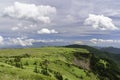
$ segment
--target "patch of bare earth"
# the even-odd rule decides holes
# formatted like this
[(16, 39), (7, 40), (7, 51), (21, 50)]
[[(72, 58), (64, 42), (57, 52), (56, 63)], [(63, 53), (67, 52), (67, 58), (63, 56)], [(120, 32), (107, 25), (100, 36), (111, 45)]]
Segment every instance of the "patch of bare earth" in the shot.
[(75, 57), (74, 56), (73, 63), (73, 64), (84, 69), (89, 70), (90, 70), (90, 60), (88, 59), (79, 59)]

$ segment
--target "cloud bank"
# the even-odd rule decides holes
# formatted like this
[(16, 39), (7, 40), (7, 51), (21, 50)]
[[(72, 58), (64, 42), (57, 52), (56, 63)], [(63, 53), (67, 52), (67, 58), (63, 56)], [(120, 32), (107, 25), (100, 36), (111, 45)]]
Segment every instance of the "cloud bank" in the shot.
[(9, 46), (11, 44), (15, 45), (28, 46), (32, 46), (32, 41), (33, 43), (34, 39), (24, 39), (19, 37), (17, 38), (10, 38), (8, 42)]
[(103, 16), (104, 15), (99, 15), (89, 14), (89, 16), (85, 21), (85, 25), (91, 25), (94, 29), (107, 30), (118, 30), (118, 29), (113, 23), (111, 18)]
[(98, 39), (94, 38), (89, 41), (95, 44), (104, 43), (106, 44), (107, 43), (120, 43), (120, 40), (114, 40), (110, 39), (104, 40), (106, 39)]
[(0, 45), (7, 46), (12, 46), (10, 45), (15, 46), (17, 46), (18, 45), (23, 47), (32, 46), (35, 44), (33, 43), (49, 43), (60, 42), (64, 42), (64, 40), (62, 39), (46, 39), (48, 40), (44, 39), (36, 39), (25, 37), (27, 36), (13, 38), (3, 38), (1, 35), (0, 37)]
[(12, 18), (21, 19), (25, 20), (38, 22), (45, 23), (50, 23), (51, 21), (51, 16), (55, 15), (56, 13), (56, 8), (54, 7), (52, 7), (48, 5), (47, 6), (45, 5), (41, 5), (29, 4), (25, 3), (15, 2), (14, 5), (6, 7), (3, 12), (3, 16), (4, 16)]

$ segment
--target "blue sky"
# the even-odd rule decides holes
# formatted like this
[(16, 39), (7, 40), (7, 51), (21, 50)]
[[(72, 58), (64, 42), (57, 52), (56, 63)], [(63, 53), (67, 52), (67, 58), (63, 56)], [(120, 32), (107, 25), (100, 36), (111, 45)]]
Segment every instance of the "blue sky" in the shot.
[(58, 43), (62, 44), (66, 43), (71, 44), (75, 43), (76, 44), (82, 44), (96, 46), (110, 46), (119, 47), (120, 41), (120, 12), (119, 8), (120, 4), (120, 0), (62, 0), (64, 1), (58, 0), (1, 0), (0, 3), (0, 47), (7, 46), (17, 45), (26, 46), (32, 46), (34, 42), (35, 43), (41, 43), (39, 42), (48, 43)]

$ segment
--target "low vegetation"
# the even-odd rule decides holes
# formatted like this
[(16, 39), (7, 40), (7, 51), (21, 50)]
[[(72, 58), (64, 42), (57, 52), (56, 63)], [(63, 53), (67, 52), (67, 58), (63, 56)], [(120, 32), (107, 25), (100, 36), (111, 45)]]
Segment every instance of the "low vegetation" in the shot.
[(96, 56), (88, 50), (83, 48), (76, 48), (58, 47), (44, 47), (40, 48), (34, 48), (16, 49), (1, 49), (0, 52), (0, 80), (119, 80), (120, 78), (120, 73), (117, 66), (113, 66), (115, 65), (115, 63), (105, 58), (100, 58)]

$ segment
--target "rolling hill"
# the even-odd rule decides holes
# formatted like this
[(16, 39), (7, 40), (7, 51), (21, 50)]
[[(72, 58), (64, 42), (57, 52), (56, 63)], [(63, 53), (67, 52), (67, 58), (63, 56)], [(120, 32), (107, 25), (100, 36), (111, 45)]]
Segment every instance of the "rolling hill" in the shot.
[[(94, 54), (92, 53), (95, 52), (91, 50), (91, 51), (84, 46), (80, 47), (74, 47), (68, 46), (66, 47), (50, 47), (32, 48), (28, 48), (10, 49), (1, 49), (0, 52), (0, 80), (120, 80), (120, 71), (118, 67), (119, 66), (113, 66), (117, 64), (113, 62), (115, 61), (109, 60), (111, 59), (101, 57)], [(88, 46), (88, 47), (93, 49), (95, 50), (97, 50), (93, 48)]]

